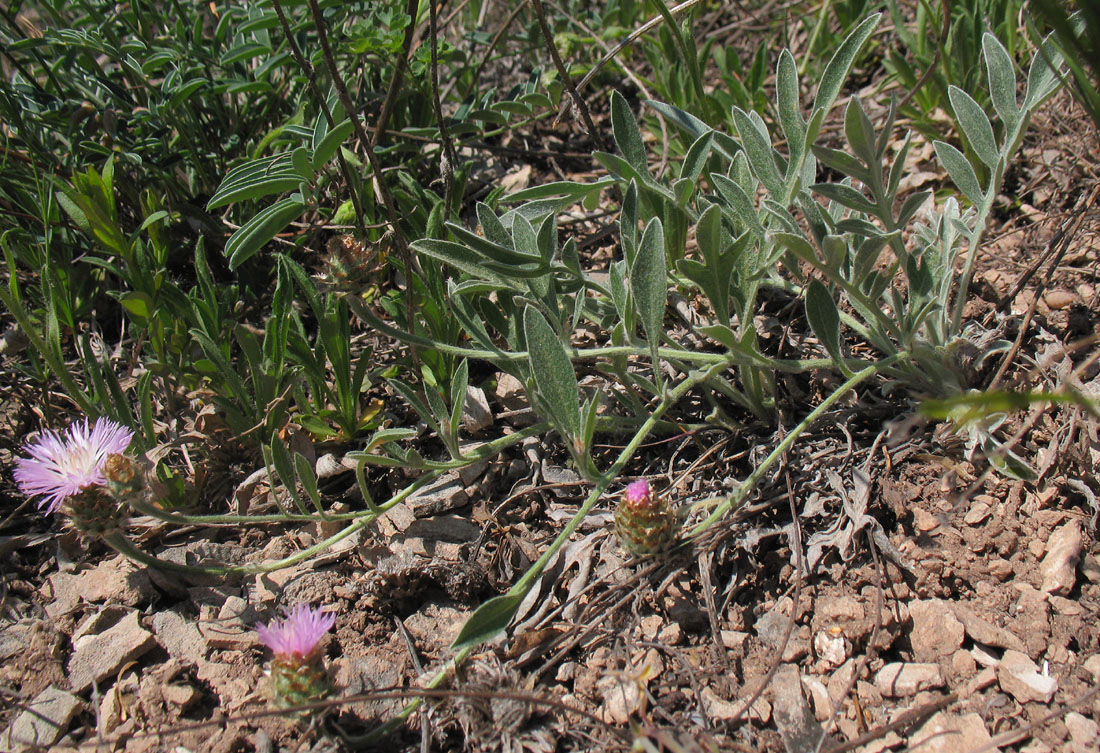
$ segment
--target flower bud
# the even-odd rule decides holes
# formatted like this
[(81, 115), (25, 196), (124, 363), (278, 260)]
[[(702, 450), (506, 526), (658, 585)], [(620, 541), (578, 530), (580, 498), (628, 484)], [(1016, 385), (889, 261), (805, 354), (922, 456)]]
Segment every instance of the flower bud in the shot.
[(636, 556), (644, 556), (667, 549), (675, 540), (679, 531), (678, 518), (666, 499), (655, 497), (647, 480), (641, 479), (628, 485), (614, 514), (615, 529), (620, 543), (627, 551)]

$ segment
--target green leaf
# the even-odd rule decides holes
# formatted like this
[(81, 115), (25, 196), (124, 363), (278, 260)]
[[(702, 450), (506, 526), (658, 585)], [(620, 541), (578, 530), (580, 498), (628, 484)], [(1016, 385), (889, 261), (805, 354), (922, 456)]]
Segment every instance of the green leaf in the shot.
[(338, 149), (350, 136), (353, 130), (351, 119), (345, 119), (328, 131), (315, 148), (312, 160), (312, 167), (314, 171), (318, 171), (332, 159)]
[(995, 109), (1007, 129), (1013, 130), (1019, 118), (1016, 95), (1016, 75), (1013, 61), (1001, 43), (993, 34), (986, 32), (983, 36), (982, 42), (991, 97)]
[(604, 178), (588, 183), (584, 182), (564, 181), (554, 182), (528, 188), (502, 197), (501, 201), (510, 202), (525, 202), (537, 199), (553, 197), (559, 197), (577, 202), (593, 193), (616, 184), (616, 180), (612, 178)]
[(963, 154), (956, 148), (951, 145), (941, 141), (934, 141), (933, 145), (938, 158), (944, 166), (955, 185), (974, 205), (979, 206), (984, 200), (984, 193), (981, 189), (976, 175), (972, 166)]
[(851, 32), (827, 64), (814, 100), (813, 110), (825, 112), (831, 109), (858, 54), (877, 26), (881, 18), (881, 13), (875, 13), (866, 18), (858, 27)]
[(774, 152), (765, 127), (756, 113), (746, 113), (735, 106), (732, 112), (736, 128), (753, 173), (771, 194), (776, 195), (782, 192), (782, 178), (774, 158)]
[(789, 145), (801, 145), (805, 137), (806, 125), (801, 113), (800, 96), (798, 88), (798, 80), (797, 67), (793, 57), (788, 49), (784, 49), (780, 55), (777, 71), (777, 90), (776, 94), (780, 126)]
[(949, 98), (959, 123), (975, 153), (982, 162), (991, 169), (995, 169), (999, 158), (992, 127), (988, 117), (979, 104), (963, 90), (953, 85), (949, 89)]
[(861, 192), (849, 185), (843, 184), (829, 183), (831, 184), (815, 184), (811, 189), (816, 193), (840, 204), (850, 209), (872, 215), (877, 215), (878, 207), (869, 200)]
[(630, 270), (630, 287), (650, 347), (655, 373), (659, 373), (657, 351), (663, 331), (663, 324), (668, 288), (663, 225), (657, 217), (647, 223), (633, 264)]
[(637, 247), (638, 219), (638, 187), (636, 181), (631, 180), (624, 194), (619, 223), (621, 240), (624, 256), (629, 266), (633, 263)]
[(297, 189), (302, 179), (294, 168), (290, 155), (283, 154), (272, 157), (250, 161), (231, 170), (224, 178), (207, 205), (208, 211), (222, 207), (233, 203)]
[(820, 281), (813, 279), (809, 284), (806, 290), (805, 307), (808, 321), (813, 331), (831, 356), (839, 362), (842, 355), (840, 344), (840, 318), (836, 304), (828, 290)]
[(570, 443), (579, 437), (581, 425), (579, 392), (575, 373), (566, 348), (543, 316), (534, 306), (528, 305), (524, 312), (524, 329), (532, 373), (539, 396), (551, 414), (549, 418)]
[(617, 146), (624, 157), (640, 173), (648, 173), (648, 161), (642, 137), (635, 118), (623, 96), (616, 90), (612, 92), (611, 101), (613, 135)]
[(122, 296), (120, 300), (123, 306), (129, 313), (138, 318), (143, 320), (147, 320), (151, 317), (154, 305), (152, 299), (148, 294), (138, 291), (132, 291)]
[(1064, 58), (1057, 50), (1052, 40), (1048, 38), (1034, 55), (1029, 68), (1027, 90), (1024, 99), (1023, 109), (1030, 112), (1036, 108), (1060, 86), (1061, 81), (1057, 72), (1061, 67)]
[(286, 198), (266, 208), (252, 218), (232, 235), (226, 244), (224, 252), (228, 259), (230, 269), (235, 270), (245, 261), (256, 253), (290, 223), (301, 215), (305, 208), (304, 203), (295, 198)]
[(492, 598), (480, 605), (466, 621), (453, 642), (452, 649), (458, 651), (479, 645), (491, 639), (505, 630), (525, 597), (525, 592), (515, 594), (505, 594)]
[(314, 177), (314, 173), (311, 162), (309, 151), (306, 147), (298, 147), (291, 152), (291, 160), (295, 171), (302, 180), (311, 183)]
[(849, 101), (845, 111), (845, 134), (852, 152), (866, 165), (876, 165), (879, 161), (879, 156), (877, 152), (874, 128), (858, 97), (852, 97)]

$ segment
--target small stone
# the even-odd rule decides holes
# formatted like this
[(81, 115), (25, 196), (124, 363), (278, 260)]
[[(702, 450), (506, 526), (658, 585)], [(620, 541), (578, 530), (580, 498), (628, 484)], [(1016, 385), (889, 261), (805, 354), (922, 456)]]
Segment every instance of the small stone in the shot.
[(991, 560), (988, 566), (989, 571), (992, 576), (1002, 583), (1015, 573), (1015, 568), (1009, 560), (1002, 558), (998, 558)]
[(833, 716), (833, 705), (827, 689), (821, 681), (815, 677), (802, 676), (801, 680), (804, 688), (809, 691), (810, 698), (814, 709), (814, 714), (817, 721), (825, 721)]
[(830, 669), (840, 666), (847, 660), (851, 652), (851, 642), (844, 636), (843, 631), (838, 628), (820, 631), (815, 635), (813, 644), (817, 657)]
[(1078, 519), (1072, 519), (1051, 534), (1046, 547), (1047, 553), (1040, 566), (1043, 579), (1041, 589), (1045, 592), (1064, 596), (1073, 589), (1076, 578), (1076, 569), (1083, 546), (1083, 538), (1081, 524)]
[(39, 693), (15, 719), (0, 737), (0, 750), (11, 751), (18, 753), (31, 749), (38, 750), (46, 749), (58, 742), (68, 729), (70, 723), (84, 702), (78, 697), (51, 685)]
[(501, 372), (496, 375), (496, 386), (492, 394), (500, 404), (508, 411), (522, 410), (528, 406), (526, 391), (523, 384), (519, 379), (505, 372)]
[(167, 653), (182, 664), (197, 664), (205, 659), (207, 654), (206, 644), (194, 621), (185, 617), (175, 610), (168, 610), (154, 614), (152, 623), (156, 640)]
[(125, 664), (138, 658), (154, 647), (157, 643), (153, 635), (141, 627), (136, 611), (132, 613), (101, 634), (85, 636), (78, 640), (68, 666), (69, 680), (74, 691), (82, 692), (96, 682), (115, 675)]
[(484, 390), (478, 387), (470, 385), (466, 389), (464, 408), (462, 419), (463, 426), (470, 434), (475, 434), (487, 428), (493, 424), (493, 415)]
[[(740, 698), (730, 702), (720, 698), (709, 686), (705, 686), (700, 693), (700, 697), (710, 718), (719, 721), (726, 721), (736, 719), (743, 703)], [(772, 705), (762, 697), (756, 699), (745, 714), (749, 719), (766, 724), (770, 719), (772, 712)]]
[(1050, 702), (1059, 685), (1054, 678), (1040, 673), (1036, 664), (1027, 656), (1019, 651), (1010, 650), (1005, 652), (997, 669), (997, 676), (1001, 689), (1012, 696), (1021, 703), (1036, 701), (1046, 704)]
[(642, 638), (647, 641), (652, 641), (656, 638), (664, 623), (664, 618), (660, 615), (649, 615), (640, 619), (639, 628)]
[(1095, 654), (1089, 657), (1084, 663), (1082, 667), (1093, 676), (1095, 682), (1100, 682), (1100, 654)]
[(657, 637), (659, 642), (671, 646), (679, 645), (684, 640), (684, 632), (683, 628), (679, 622), (672, 622), (664, 627), (659, 633)]
[(163, 686), (162, 693), (165, 700), (177, 707), (181, 710), (185, 710), (201, 698), (201, 693), (194, 687), (190, 685), (171, 685)]
[(1100, 737), (1100, 725), (1094, 720), (1088, 718), (1077, 712), (1070, 712), (1064, 717), (1064, 722), (1069, 732), (1075, 751), (1095, 751), (1097, 747), (1097, 742)]
[(1068, 616), (1081, 616), (1085, 611), (1079, 602), (1059, 596), (1050, 596), (1049, 601), (1050, 605), (1058, 614)]
[(469, 500), (461, 480), (456, 472), (450, 472), (443, 475), (433, 482), (415, 492), (405, 499), (405, 504), (413, 511), (414, 517), (421, 518), (434, 516), (460, 508), (468, 504)]
[(821, 740), (823, 731), (803, 693), (802, 681), (797, 667), (791, 664), (783, 664), (776, 673), (769, 689), (772, 699), (774, 718), (788, 753), (794, 753), (813, 749)]
[(416, 516), (407, 504), (400, 503), (390, 508), (382, 515), (378, 518), (378, 524), (383, 532), (389, 537), (396, 533), (402, 533), (416, 520)]
[(69, 611), (81, 602), (117, 604), (134, 607), (149, 603), (157, 594), (147, 569), (140, 567), (127, 558), (120, 555), (104, 562), (93, 568), (76, 574), (59, 572), (49, 578), (46, 607), (47, 615), (54, 619)]
[(964, 517), (964, 522), (969, 525), (975, 526), (981, 523), (989, 516), (991, 509), (989, 505), (983, 502), (978, 502), (971, 507)]
[(926, 533), (935, 530), (940, 524), (936, 516), (920, 507), (914, 508), (914, 519), (915, 525), (918, 531)]
[(919, 661), (933, 661), (951, 654), (961, 647), (965, 636), (964, 626), (955, 616), (947, 602), (938, 599), (924, 600), (909, 603), (909, 609), (913, 622), (913, 629), (910, 635), (914, 658)]
[(747, 632), (727, 630), (721, 630), (720, 636), (723, 646), (728, 649), (737, 649), (742, 647), (749, 636)]
[(908, 743), (908, 753), (956, 753), (960, 751), (970, 751), (982, 748), (990, 743), (992, 739), (980, 715), (973, 713), (962, 716), (957, 716), (940, 711), (910, 736)]
[(996, 626), (979, 616), (968, 607), (958, 604), (952, 604), (952, 610), (959, 621), (963, 624), (965, 631), (975, 642), (990, 646), (1014, 650), (1022, 652), (1026, 650), (1022, 641), (1016, 636), (1004, 629)]
[(977, 664), (971, 653), (960, 648), (953, 653), (951, 659), (952, 669), (956, 675), (962, 678), (967, 678), (974, 674), (977, 670)]
[(1086, 554), (1082, 559), (1079, 566), (1081, 572), (1090, 583), (1096, 584), (1100, 584), (1100, 557), (1092, 554)]
[(844, 696), (852, 682), (857, 666), (856, 659), (849, 659), (831, 675), (827, 683), (827, 686), (830, 697), (835, 705), (841, 704), (844, 700)]
[(1044, 301), (1050, 309), (1059, 310), (1067, 308), (1074, 304), (1077, 300), (1076, 296), (1073, 292), (1062, 290), (1048, 291), (1044, 296)]
[(405, 531), (405, 535), (409, 537), (418, 537), (431, 541), (443, 541), (457, 543), (463, 543), (476, 540), (481, 534), (480, 527), (465, 517), (454, 515), (439, 515), (428, 518), (421, 518), (414, 521)]
[(632, 714), (641, 707), (643, 700), (642, 689), (636, 681), (617, 675), (605, 675), (597, 681), (596, 686), (603, 699), (600, 715), (605, 722), (617, 724), (626, 724), (630, 719)]
[(882, 695), (888, 697), (898, 697), (911, 696), (921, 691), (945, 686), (945, 682), (939, 665), (928, 663), (909, 663), (895, 662), (886, 665), (875, 675), (874, 684)]

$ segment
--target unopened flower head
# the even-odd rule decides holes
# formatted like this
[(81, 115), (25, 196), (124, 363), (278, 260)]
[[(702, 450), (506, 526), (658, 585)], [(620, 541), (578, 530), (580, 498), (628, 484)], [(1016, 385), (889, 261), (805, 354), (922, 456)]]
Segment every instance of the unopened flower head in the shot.
[(650, 500), (652, 493), (651, 488), (648, 481), (643, 478), (630, 483), (626, 488), (624, 494), (624, 498), (626, 502), (632, 505), (638, 505)]
[(323, 613), (304, 604), (298, 604), (288, 612), (284, 620), (274, 620), (266, 625), (259, 625), (256, 631), (260, 640), (273, 651), (276, 657), (306, 659), (312, 655), (321, 639), (335, 623), (335, 615)]
[(109, 419), (99, 418), (91, 425), (86, 417), (83, 421), (73, 423), (64, 434), (46, 430), (38, 441), (24, 448), (29, 457), (17, 459), (13, 475), (21, 492), (28, 496), (42, 496), (37, 508), (46, 513), (55, 512), (65, 501), (90, 487), (106, 485), (104, 465), (108, 455), (124, 453), (134, 435), (129, 429)]

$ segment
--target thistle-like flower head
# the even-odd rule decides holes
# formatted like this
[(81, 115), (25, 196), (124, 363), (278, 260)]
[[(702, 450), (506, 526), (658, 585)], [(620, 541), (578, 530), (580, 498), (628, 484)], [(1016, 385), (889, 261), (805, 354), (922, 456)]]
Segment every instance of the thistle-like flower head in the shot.
[(643, 478), (630, 483), (626, 488), (624, 492), (624, 501), (629, 504), (635, 506), (640, 506), (648, 503), (652, 497), (652, 491), (648, 480)]
[(323, 613), (304, 604), (298, 604), (287, 613), (284, 620), (274, 620), (266, 625), (259, 625), (256, 630), (259, 639), (274, 652), (277, 658), (295, 658), (301, 660), (309, 658), (314, 652), (322, 637), (335, 624), (335, 615)]
[(37, 508), (46, 513), (54, 512), (68, 499), (91, 487), (104, 485), (107, 481), (104, 471), (104, 465), (108, 455), (123, 453), (130, 444), (133, 434), (129, 429), (109, 419), (99, 418), (91, 425), (86, 417), (82, 422), (74, 422), (63, 435), (52, 431), (45, 431), (38, 441), (23, 448), (29, 457), (17, 459), (13, 475), (21, 492), (28, 496), (42, 495)]

